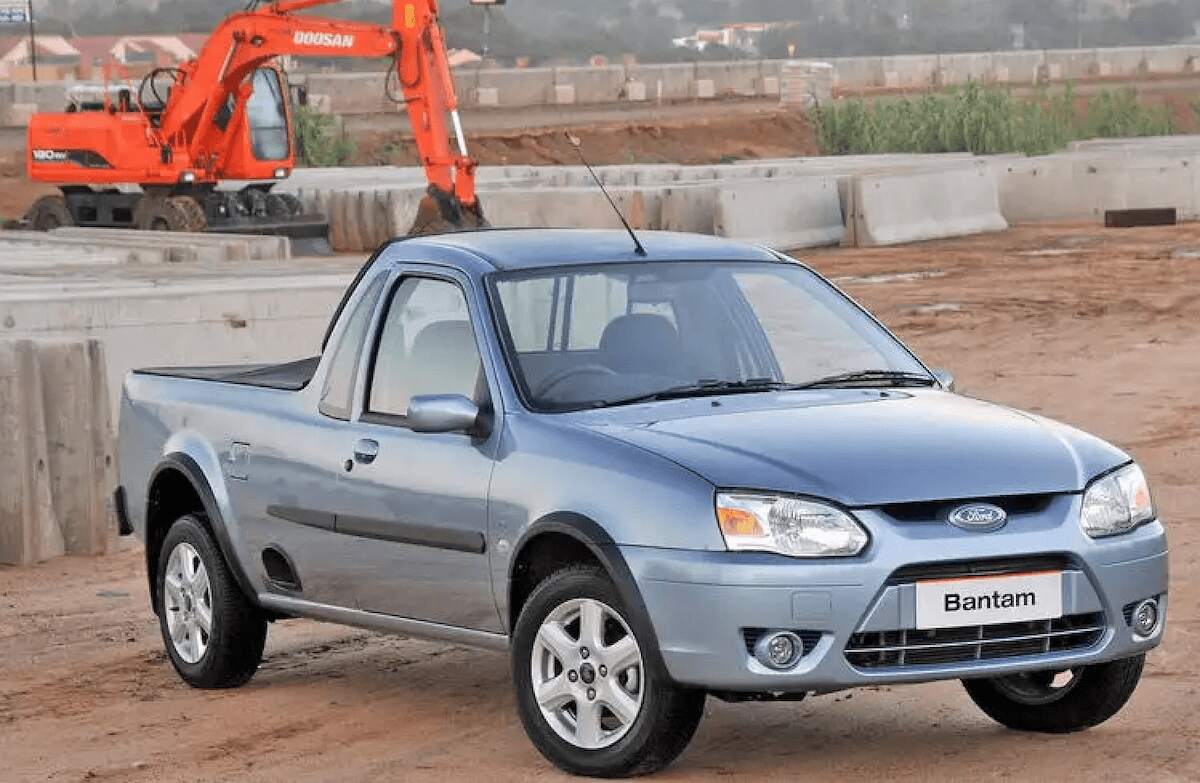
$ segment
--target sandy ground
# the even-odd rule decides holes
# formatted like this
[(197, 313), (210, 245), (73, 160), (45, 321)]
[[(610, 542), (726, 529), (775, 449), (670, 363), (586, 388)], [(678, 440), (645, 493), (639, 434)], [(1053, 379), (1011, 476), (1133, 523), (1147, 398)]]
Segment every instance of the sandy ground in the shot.
[[(1095, 228), (1050, 227), (888, 250), (822, 252), (809, 257), (822, 272), (840, 280), (934, 365), (954, 370), (965, 393), (1036, 410), (1103, 435), (1135, 453), (1146, 465), (1172, 536), (1171, 625), (1166, 645), (1151, 656), (1146, 676), (1129, 707), (1109, 724), (1084, 734), (1066, 737), (1029, 736), (1002, 730), (976, 710), (956, 683), (858, 691), (787, 705), (729, 705), (710, 699), (706, 719), (690, 750), (662, 781), (712, 780), (732, 777), (763, 780), (1200, 780), (1200, 587), (1197, 582), (1200, 541), (1200, 405), (1193, 391), (1200, 383), (1200, 226), (1116, 232)], [(249, 686), (236, 692), (204, 693), (185, 688), (166, 663), (144, 585), (140, 551), (94, 559), (61, 559), (36, 568), (0, 569), (0, 781), (103, 781), (554, 780), (561, 778), (529, 745), (515, 717), (505, 656), (295, 621), (273, 626), (263, 669)]]

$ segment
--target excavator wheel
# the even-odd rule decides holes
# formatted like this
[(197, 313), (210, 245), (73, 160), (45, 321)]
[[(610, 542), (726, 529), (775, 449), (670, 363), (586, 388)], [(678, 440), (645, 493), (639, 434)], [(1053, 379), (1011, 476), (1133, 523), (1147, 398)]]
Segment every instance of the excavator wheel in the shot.
[(431, 185), (427, 193), (419, 203), (416, 218), (408, 236), (424, 236), (476, 230), (490, 227), (484, 216), (481, 203), (477, 200), (474, 205), (468, 206), (462, 203), (453, 195)]
[(286, 219), (300, 215), (303, 211), (303, 205), (296, 196), (286, 193), (269, 193), (266, 197), (265, 206), (268, 216), (274, 219)]
[(59, 227), (74, 226), (74, 221), (63, 196), (59, 195), (48, 195), (40, 198), (32, 205), (25, 217), (27, 224), (35, 230), (42, 231), (49, 231)]
[(141, 230), (183, 232), (203, 232), (208, 225), (202, 206), (192, 198), (187, 196), (166, 197), (147, 195), (140, 200), (135, 210), (134, 221), (135, 228)]

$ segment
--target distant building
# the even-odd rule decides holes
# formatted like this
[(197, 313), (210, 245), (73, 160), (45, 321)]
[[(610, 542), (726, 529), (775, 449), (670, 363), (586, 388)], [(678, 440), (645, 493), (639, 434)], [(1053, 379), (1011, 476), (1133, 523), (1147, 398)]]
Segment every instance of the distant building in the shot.
[[(50, 78), (55, 78), (58, 74), (71, 71), (79, 65), (79, 52), (62, 36), (37, 35), (35, 39), (38, 66), (44, 68)], [(17, 81), (27, 79), (33, 63), (28, 37), (16, 35), (0, 37), (0, 79)]]
[(760, 53), (763, 39), (767, 32), (773, 29), (793, 26), (796, 22), (778, 22), (774, 23), (738, 23), (728, 24), (716, 29), (699, 30), (693, 35), (673, 39), (672, 43), (677, 48), (686, 48), (701, 52), (714, 45), (749, 55), (756, 55)]
[[(141, 74), (155, 67), (177, 65), (197, 57), (208, 36), (200, 34), (180, 34), (176, 35), (82, 36), (70, 38), (42, 35), (36, 37), (37, 62), (40, 76), (46, 79), (99, 79), (106, 67), (120, 66), (133, 73)], [(33, 61), (30, 55), (28, 38), (19, 36), (0, 37), (0, 79), (25, 80), (31, 77)]]

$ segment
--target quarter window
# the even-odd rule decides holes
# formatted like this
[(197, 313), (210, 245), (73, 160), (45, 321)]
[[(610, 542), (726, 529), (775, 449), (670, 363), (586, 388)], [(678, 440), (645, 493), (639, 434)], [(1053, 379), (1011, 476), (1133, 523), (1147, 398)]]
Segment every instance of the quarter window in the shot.
[(319, 406), (321, 413), (332, 418), (350, 420), (354, 382), (367, 335), (368, 328), (387, 275), (381, 274), (376, 277), (349, 316), (348, 324), (332, 355)]

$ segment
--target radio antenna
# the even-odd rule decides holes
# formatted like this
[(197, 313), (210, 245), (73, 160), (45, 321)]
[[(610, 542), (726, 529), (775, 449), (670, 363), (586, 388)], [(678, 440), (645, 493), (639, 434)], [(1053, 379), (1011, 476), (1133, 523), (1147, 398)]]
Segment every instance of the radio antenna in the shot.
[(601, 180), (583, 154), (581, 138), (567, 131), (565, 135), (570, 144), (574, 147), (581, 161), (605, 197), (634, 243), (636, 256), (645, 257), (648, 253), (630, 224), (605, 187)]

